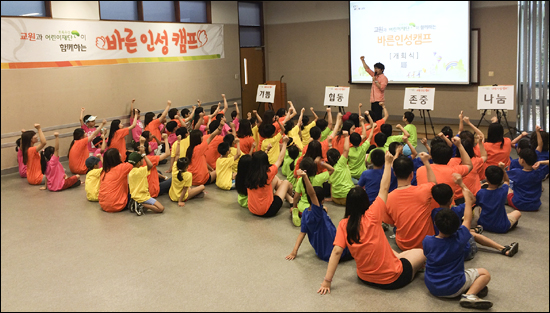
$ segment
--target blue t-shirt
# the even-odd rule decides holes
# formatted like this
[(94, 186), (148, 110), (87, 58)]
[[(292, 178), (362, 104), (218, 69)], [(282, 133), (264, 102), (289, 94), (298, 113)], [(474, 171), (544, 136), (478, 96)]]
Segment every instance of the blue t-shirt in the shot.
[(437, 238), (434, 236), (426, 236), (422, 242), (424, 254), (427, 258), (424, 276), (425, 283), (429, 291), (435, 296), (448, 296), (458, 292), (465, 283), (464, 264), (464, 249), (471, 237), (470, 231), (465, 226), (461, 225), (457, 232), (446, 238)]
[(525, 211), (537, 211), (541, 205), (542, 184), (541, 183), (545, 176), (548, 170), (548, 166), (540, 166), (537, 170), (525, 171), (522, 169), (514, 169), (507, 172), (510, 180), (514, 182), (514, 195), (512, 200), (514, 205), (520, 210)]
[[(451, 207), (451, 210), (458, 216), (461, 221), (463, 219), (465, 207), (465, 203), (464, 203), (457, 206)], [(438, 207), (440, 208), (433, 209), (431, 215), (432, 220), (436, 237), (439, 233), (439, 231), (437, 227), (434, 222), (435, 220), (435, 216), (438, 212), (442, 210), (444, 208)], [(465, 258), (467, 258), (470, 253), (470, 243), (468, 242), (465, 247)]]
[[(417, 186), (416, 171), (417, 173), (418, 168), (419, 168), (425, 165), (423, 163), (421, 159), (422, 158), (415, 158), (414, 160), (413, 158), (413, 163), (414, 167), (413, 172), (413, 177), (411, 181), (411, 185), (416, 186)], [(431, 159), (429, 159), (429, 163), (432, 164), (433, 164), (433, 160)], [(410, 159), (410, 156), (409, 157)]]
[[(371, 205), (378, 195), (380, 187), (381, 179), (383, 175), (384, 168), (381, 169), (369, 169), (363, 172), (360, 177), (358, 184), (360, 187), (364, 188), (367, 193)], [(391, 180), (389, 192), (390, 192), (397, 188), (397, 179), (392, 168), (391, 175)]]
[(506, 233), (510, 227), (510, 222), (508, 219), (505, 207), (509, 187), (508, 184), (503, 184), (502, 186), (494, 190), (480, 189), (476, 195), (476, 204), (481, 206), (481, 212), (477, 223), (483, 226), (484, 230), (497, 233)]
[(539, 152), (539, 151), (535, 149), (538, 159), (538, 161), (550, 160), (549, 159), (549, 151), (547, 151)]
[[(310, 243), (319, 258), (326, 262), (328, 262), (333, 249), (333, 244), (336, 234), (336, 228), (325, 210), (321, 207), (311, 204), (311, 210), (307, 209), (303, 211), (301, 223), (301, 232), (306, 233)], [(340, 259), (348, 257), (350, 253), (347, 247), (342, 254)]]
[(509, 170), (516, 169), (516, 168), (520, 169), (524, 169), (523, 168), (519, 163), (519, 159), (512, 159), (510, 156), (510, 161)]

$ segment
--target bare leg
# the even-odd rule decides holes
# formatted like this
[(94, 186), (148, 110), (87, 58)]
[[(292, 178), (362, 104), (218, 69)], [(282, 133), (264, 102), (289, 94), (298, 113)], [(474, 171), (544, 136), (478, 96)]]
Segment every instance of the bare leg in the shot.
[[(283, 181), (282, 181), (279, 187), (275, 193), (275, 195), (279, 196), (281, 199), (285, 199), (285, 196), (288, 195), (288, 189), (291, 188), (291, 185), (289, 181), (285, 180)], [(292, 200), (291, 198), (291, 202), (292, 204)]]
[(480, 275), (473, 283), (470, 287), (467, 292), (467, 294), (472, 294), (477, 295), (489, 282), (491, 278), (491, 277), (489, 273), (486, 269), (482, 268), (477, 268), (478, 272)]
[(143, 203), (143, 207), (154, 212), (158, 213), (162, 213), (164, 210), (164, 206), (158, 201), (156, 201), (154, 205), (147, 204)]
[(514, 211), (507, 214), (508, 216), (517, 221), (519, 221), (519, 220), (521, 216), (521, 212), (517, 210), (514, 210)]
[(215, 170), (210, 172), (209, 172), (211, 179), (211, 183), (214, 183), (216, 180), (216, 174)]
[[(189, 189), (188, 194), (187, 200), (191, 199), (198, 196), (200, 194), (205, 190), (205, 186), (203, 185), (202, 185), (192, 188)], [(203, 195), (204, 197), (204, 194)]]
[[(480, 234), (476, 234), (473, 230), (470, 231), (476, 242), (484, 246), (490, 247), (495, 249), (501, 252), (504, 248), (505, 247), (497, 243), (491, 239), (485, 236)], [(510, 252), (507, 252), (507, 256), (508, 254)]]
[(424, 265), (426, 260), (426, 257), (425, 257), (422, 249), (413, 249), (406, 251), (403, 252), (398, 255), (398, 258), (404, 258), (408, 260), (411, 264), (413, 269), (413, 278), (417, 271), (421, 269)]

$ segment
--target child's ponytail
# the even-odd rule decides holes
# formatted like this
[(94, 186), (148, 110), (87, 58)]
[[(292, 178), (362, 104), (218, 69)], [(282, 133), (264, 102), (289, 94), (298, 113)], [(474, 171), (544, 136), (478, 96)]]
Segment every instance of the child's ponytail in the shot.
[(296, 145), (292, 145), (287, 148), (288, 155), (292, 160), (292, 161), (289, 166), (289, 168), (292, 170), (290, 171), (294, 171), (295, 165), (295, 161), (298, 157), (300, 152), (298, 147)]
[(18, 152), (19, 150), (19, 148), (21, 144), (21, 138), (20, 138), (16, 140), (16, 144), (15, 151)]
[(177, 177), (178, 181), (183, 181), (182, 173), (187, 171), (187, 170), (189, 163), (189, 159), (186, 157), (182, 157), (177, 160), (177, 164), (176, 164), (178, 171)]
[(55, 149), (53, 146), (49, 146), (39, 153), (41, 158), (40, 160), (41, 164), (41, 168), (42, 174), (45, 174), (47, 168), (47, 164), (48, 162), (51, 158), (55, 151)]

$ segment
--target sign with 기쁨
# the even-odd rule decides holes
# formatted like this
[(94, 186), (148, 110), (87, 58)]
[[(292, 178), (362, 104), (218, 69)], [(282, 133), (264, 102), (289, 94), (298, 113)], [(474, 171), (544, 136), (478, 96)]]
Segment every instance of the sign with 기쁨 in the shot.
[(346, 86), (341, 87), (327, 86), (325, 90), (324, 106), (335, 106), (348, 107), (350, 87), (344, 87)]
[(493, 110), (514, 110), (514, 85), (502, 85), (500, 86), (478, 86), (477, 110)]
[(275, 91), (276, 85), (258, 85), (257, 95), (256, 98), (256, 102), (259, 102), (274, 103), (275, 99)]
[(416, 88), (406, 88), (405, 91), (404, 105), (404, 109), (434, 110), (434, 104), (435, 88)]

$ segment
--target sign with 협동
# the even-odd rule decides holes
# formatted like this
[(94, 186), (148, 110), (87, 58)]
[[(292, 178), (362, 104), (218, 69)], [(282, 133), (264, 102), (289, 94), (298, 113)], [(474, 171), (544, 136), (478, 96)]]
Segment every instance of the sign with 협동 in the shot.
[(325, 89), (324, 106), (335, 106), (348, 107), (350, 86), (349, 88), (344, 86), (340, 87), (328, 86)]

